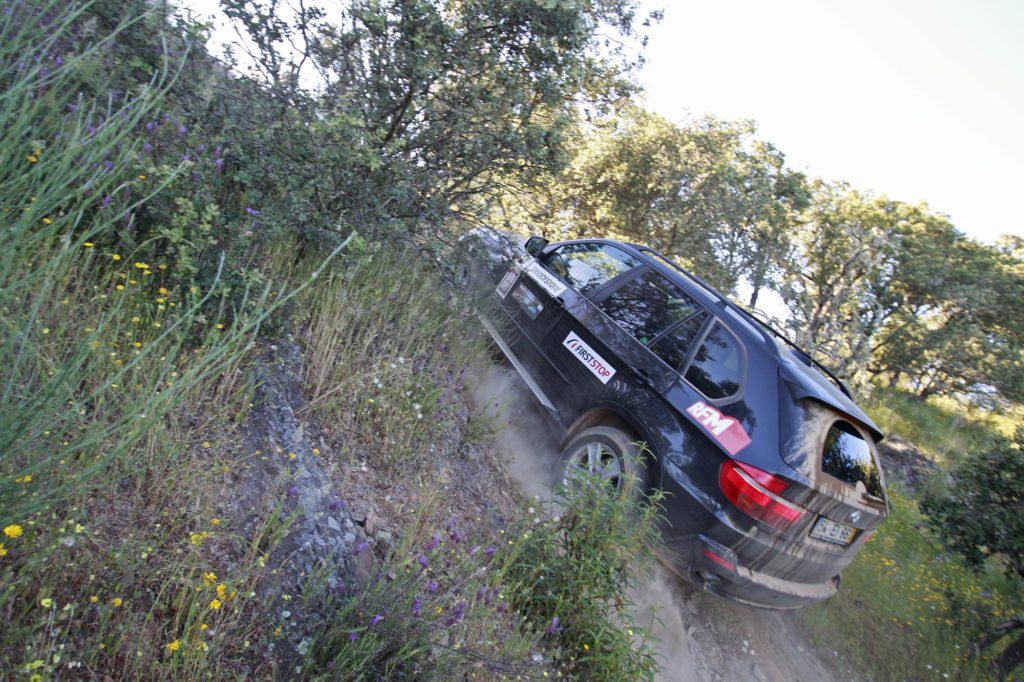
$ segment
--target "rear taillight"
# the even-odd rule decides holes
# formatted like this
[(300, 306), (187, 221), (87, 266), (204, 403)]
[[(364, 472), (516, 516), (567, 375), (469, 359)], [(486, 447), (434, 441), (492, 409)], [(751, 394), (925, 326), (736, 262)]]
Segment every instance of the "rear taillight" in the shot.
[(787, 529), (804, 514), (803, 509), (778, 496), (788, 485), (785, 481), (753, 466), (732, 460), (726, 460), (721, 467), (720, 476), (720, 486), (724, 494), (742, 511), (752, 517), (781, 530)]

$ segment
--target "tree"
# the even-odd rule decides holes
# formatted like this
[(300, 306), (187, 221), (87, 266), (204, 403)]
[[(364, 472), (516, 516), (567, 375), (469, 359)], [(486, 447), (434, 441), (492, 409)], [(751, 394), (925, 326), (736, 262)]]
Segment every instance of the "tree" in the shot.
[[(1024, 427), (1018, 427), (1013, 439), (1001, 439), (988, 451), (968, 455), (951, 474), (949, 494), (929, 492), (920, 503), (932, 526), (950, 549), (963, 555), (969, 566), (978, 570), (988, 559), (996, 560), (1008, 574), (1024, 579)], [(1024, 661), (1024, 632), (996, 657), (994, 663), (1002, 674), (1007, 675)], [(993, 643), (1017, 630), (1024, 629), (1024, 619), (1017, 618), (999, 626), (979, 643), (982, 647)]]
[[(463, 205), (492, 191), (499, 177), (556, 167), (562, 162), (562, 137), (580, 102), (612, 102), (632, 90), (622, 75), (633, 65), (627, 51), (611, 36), (632, 36), (635, 0), (585, 0), (577, 3), (554, 0), (468, 0), (457, 4), (435, 0), (349, 0), (329, 22), (327, 11), (307, 4), (289, 20), (272, 1), (222, 0), (227, 13), (245, 27), (257, 52), (257, 80), (274, 94), (263, 124), (254, 128), (265, 141), (254, 140), (243, 149), (250, 184), (284, 188), (283, 197), (292, 204), (289, 213), (317, 215), (322, 230), (341, 217), (368, 231), (414, 231), (442, 222), (454, 203)], [(267, 149), (296, 151), (283, 174), (274, 174), (278, 166), (264, 156)], [(297, 112), (294, 122), (285, 113)]]
[(572, 159), (562, 176), (547, 178), (547, 186), (534, 195), (544, 197), (536, 204), (549, 210), (546, 217), (538, 212), (530, 217), (552, 232), (570, 237), (614, 236), (647, 244), (682, 262), (715, 286), (730, 292), (742, 278), (753, 284), (753, 302), (760, 289), (773, 283), (788, 247), (788, 226), (794, 213), (807, 204), (806, 184), (802, 175), (785, 169), (783, 155), (771, 145), (753, 138), (757, 128), (750, 122), (725, 122), (709, 117), (682, 127), (639, 107), (626, 106), (616, 116), (600, 119), (571, 138)]

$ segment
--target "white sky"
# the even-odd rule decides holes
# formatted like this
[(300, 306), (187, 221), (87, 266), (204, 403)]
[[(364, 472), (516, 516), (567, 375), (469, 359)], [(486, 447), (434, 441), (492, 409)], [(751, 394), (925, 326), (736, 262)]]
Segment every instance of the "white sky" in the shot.
[(991, 244), (1002, 232), (1024, 236), (1019, 200), (1024, 171), (1024, 0), (675, 0), (648, 0), (645, 7), (664, 7), (665, 19), (649, 30), (648, 61), (640, 77), (648, 92), (647, 106), (672, 120), (709, 113), (726, 120), (750, 118), (759, 123), (758, 137), (776, 145), (786, 155), (788, 167), (830, 180), (847, 180), (855, 189), (870, 190), (907, 203), (927, 202), (933, 211), (948, 214), (959, 230)]

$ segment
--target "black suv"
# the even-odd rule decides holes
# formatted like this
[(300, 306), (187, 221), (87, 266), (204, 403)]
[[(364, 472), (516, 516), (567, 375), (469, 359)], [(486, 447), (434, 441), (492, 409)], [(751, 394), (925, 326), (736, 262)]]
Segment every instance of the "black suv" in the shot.
[(523, 241), (488, 228), (474, 230), (465, 240), (482, 248), (474, 281), (490, 282), (484, 324), (542, 404), (567, 433), (559, 465), (566, 482), (579, 470), (595, 473), (629, 494), (630, 480), (668, 492), (662, 536), (669, 555), (662, 558), (681, 575), (712, 593), (749, 605), (789, 609), (833, 595), (840, 584), (840, 574), (889, 511), (874, 443), (883, 435), (834, 376), (787, 340), (659, 253), (648, 248), (607, 239), (591, 239), (552, 243), (537, 236)]

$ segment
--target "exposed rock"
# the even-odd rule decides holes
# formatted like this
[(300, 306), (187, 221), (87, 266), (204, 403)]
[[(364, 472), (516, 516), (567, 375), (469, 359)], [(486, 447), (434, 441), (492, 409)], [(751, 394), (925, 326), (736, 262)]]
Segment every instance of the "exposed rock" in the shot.
[(289, 523), (279, 546), (269, 555), (267, 575), (257, 587), (257, 598), (266, 603), (271, 618), (283, 627), (281, 634), (275, 641), (276, 656), (285, 664), (280, 671), (293, 671), (316, 628), (321, 624), (331, 606), (322, 599), (306, 600), (300, 598), (311, 576), (316, 576), (332, 595), (345, 592), (373, 569), (372, 552), (353, 553), (366, 539), (364, 531), (355, 524), (312, 448), (323, 441), (296, 414), (301, 406), (302, 357), (298, 345), (290, 339), (270, 347), (266, 356), (253, 373), (254, 397), (246, 426), (247, 468), (239, 485), (239, 507), (245, 519), (241, 530), (250, 541), (266, 541), (266, 528)]
[(898, 436), (893, 435), (886, 438), (876, 446), (878, 451), (882, 468), (887, 480), (900, 480), (912, 491), (918, 490), (940, 468), (934, 462), (912, 444)]

